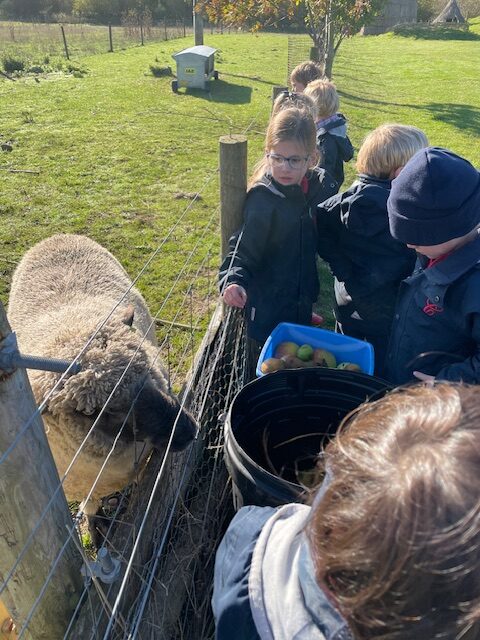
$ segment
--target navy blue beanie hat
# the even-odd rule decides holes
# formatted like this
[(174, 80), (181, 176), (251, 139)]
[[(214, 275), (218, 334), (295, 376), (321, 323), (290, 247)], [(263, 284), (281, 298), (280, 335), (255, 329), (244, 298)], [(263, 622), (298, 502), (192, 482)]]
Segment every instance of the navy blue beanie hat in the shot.
[(429, 147), (419, 151), (409, 160), (398, 176), (392, 182), (391, 192), (387, 202), (390, 230), (392, 236), (403, 243), (420, 246), (433, 246), (466, 235), (480, 223), (480, 173), (465, 159), (446, 149), (435, 147)]

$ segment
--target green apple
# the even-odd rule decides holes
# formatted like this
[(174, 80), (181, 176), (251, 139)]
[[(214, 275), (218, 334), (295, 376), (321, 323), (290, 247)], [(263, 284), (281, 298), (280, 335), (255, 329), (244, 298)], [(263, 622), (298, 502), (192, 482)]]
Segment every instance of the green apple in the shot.
[(308, 344), (304, 344), (298, 348), (297, 354), (296, 354), (299, 359), (303, 361), (307, 361), (312, 359), (312, 356), (314, 351), (312, 346)]

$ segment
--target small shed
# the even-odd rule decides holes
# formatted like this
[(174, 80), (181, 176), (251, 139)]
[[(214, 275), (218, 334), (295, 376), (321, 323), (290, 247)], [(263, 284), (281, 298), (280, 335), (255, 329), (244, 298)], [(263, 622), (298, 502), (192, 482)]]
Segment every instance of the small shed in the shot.
[(449, 1), (443, 10), (432, 22), (432, 24), (447, 23), (457, 23), (462, 24), (466, 22), (461, 12), (456, 0), (449, 0)]
[(172, 82), (172, 90), (176, 92), (181, 87), (196, 88), (206, 90), (207, 84), (212, 77), (218, 79), (218, 73), (214, 68), (214, 56), (216, 49), (203, 45), (198, 45), (183, 50), (172, 55), (176, 62), (177, 68), (177, 79)]

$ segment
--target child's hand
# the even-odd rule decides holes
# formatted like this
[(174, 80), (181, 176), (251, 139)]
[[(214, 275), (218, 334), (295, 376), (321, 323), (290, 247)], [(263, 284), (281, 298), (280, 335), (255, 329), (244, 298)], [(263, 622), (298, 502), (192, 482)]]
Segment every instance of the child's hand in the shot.
[(413, 375), (420, 380), (426, 382), (428, 385), (433, 386), (435, 379), (435, 377), (431, 375), (425, 374), (421, 372), (417, 371), (413, 371)]
[(228, 305), (234, 307), (243, 308), (247, 300), (247, 294), (244, 288), (237, 284), (231, 284), (224, 290), (223, 297), (224, 302)]

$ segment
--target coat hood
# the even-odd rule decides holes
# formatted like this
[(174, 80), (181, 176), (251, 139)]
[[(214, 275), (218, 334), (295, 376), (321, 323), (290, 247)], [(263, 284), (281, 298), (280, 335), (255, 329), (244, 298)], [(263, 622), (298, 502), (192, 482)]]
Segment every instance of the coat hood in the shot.
[(262, 640), (354, 640), (344, 618), (334, 607), (327, 595), (316, 583), (314, 569), (304, 532), (311, 510), (307, 505), (289, 504), (278, 509), (266, 523), (261, 532), (253, 553), (249, 581), (250, 606), (257, 631)]

